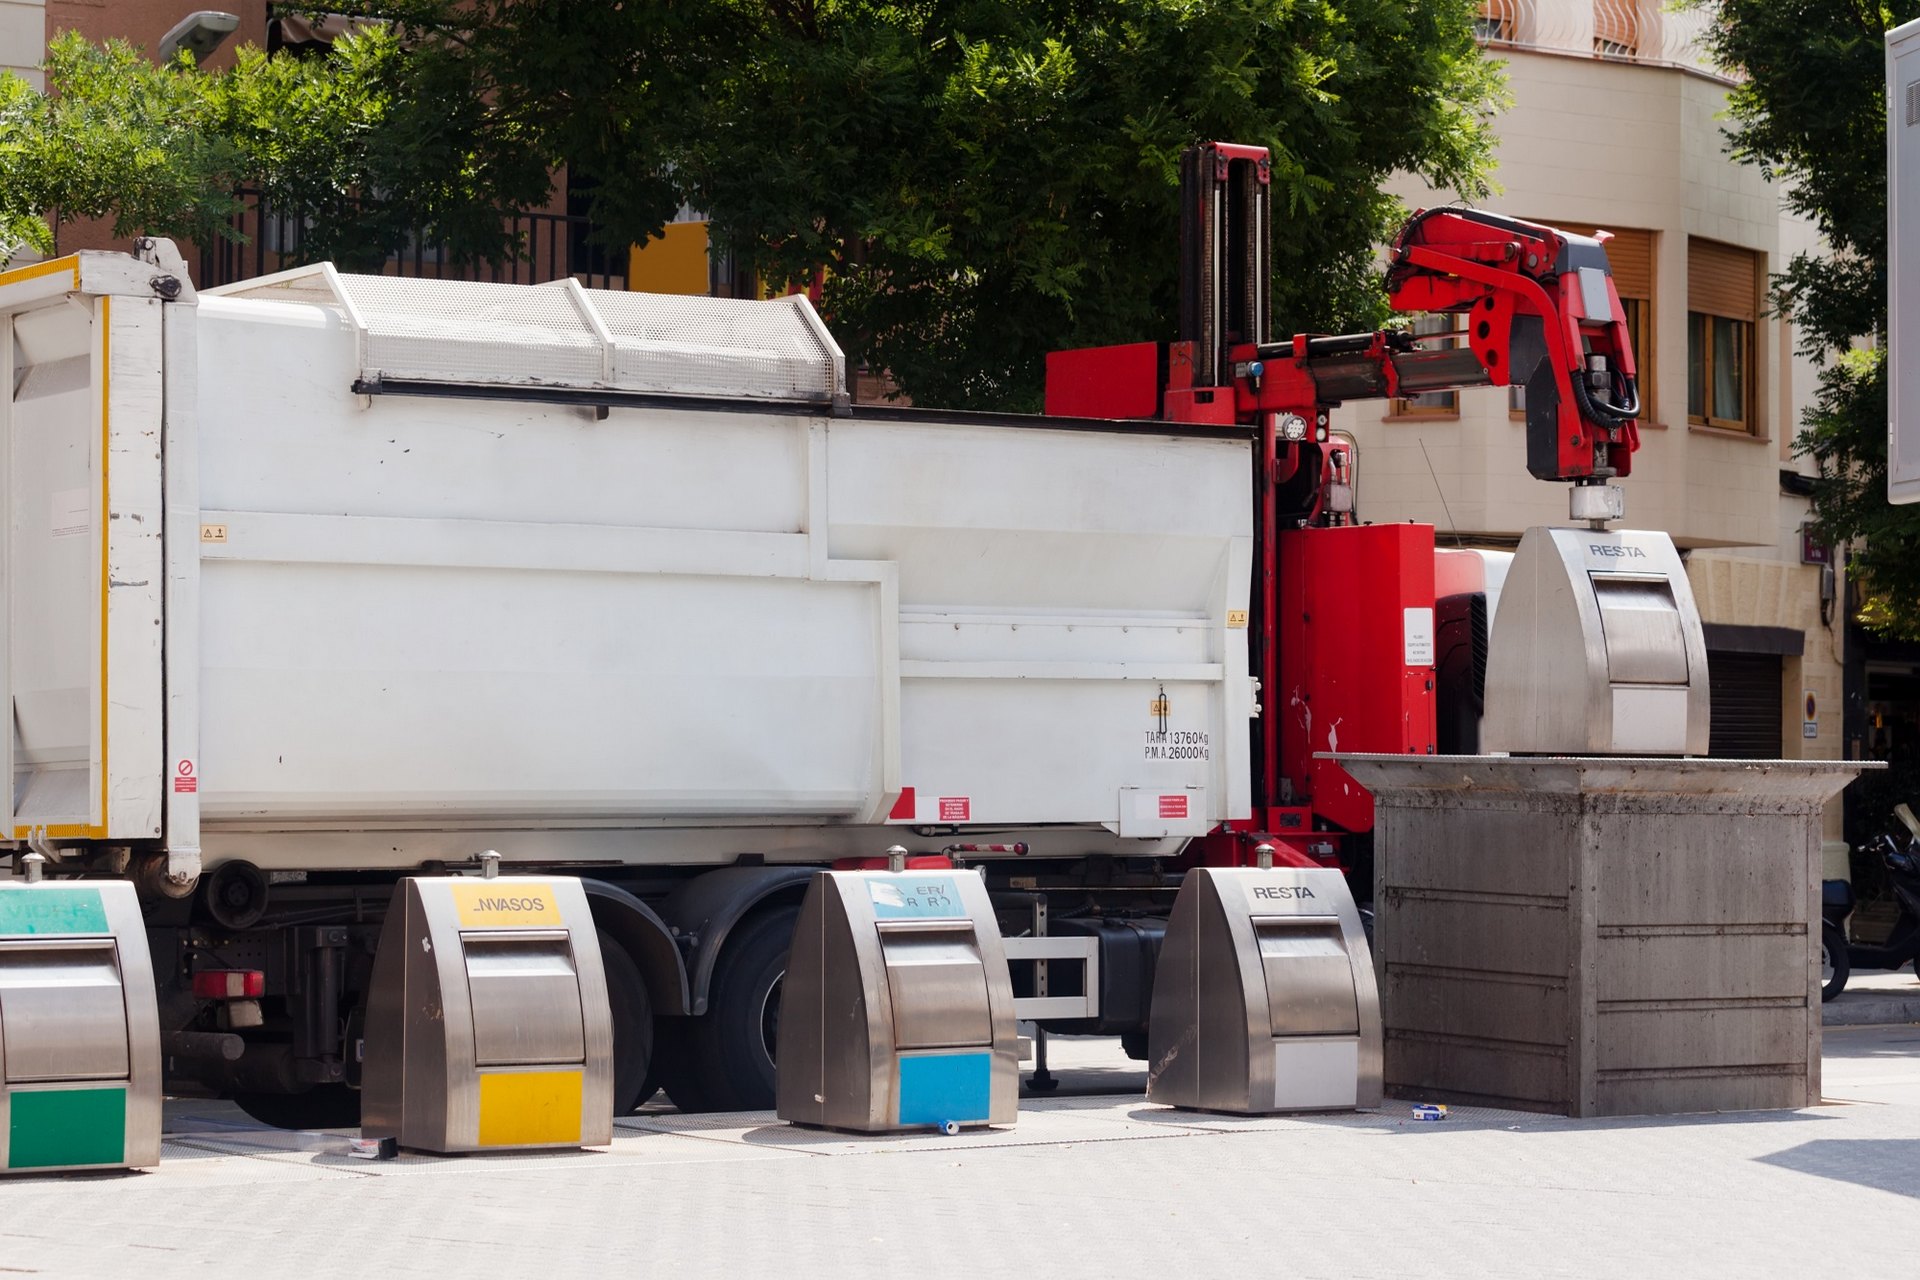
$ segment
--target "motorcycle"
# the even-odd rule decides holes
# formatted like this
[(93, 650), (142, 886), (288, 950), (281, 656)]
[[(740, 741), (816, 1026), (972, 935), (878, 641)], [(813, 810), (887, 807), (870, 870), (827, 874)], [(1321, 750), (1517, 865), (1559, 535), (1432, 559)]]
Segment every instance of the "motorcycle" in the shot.
[(1920, 821), (1906, 804), (1899, 804), (1894, 812), (1908, 831), (1905, 841), (1887, 832), (1869, 842), (1868, 848), (1877, 852), (1887, 873), (1900, 912), (1893, 928), (1883, 944), (1848, 943), (1844, 923), (1855, 905), (1851, 884), (1840, 880), (1822, 881), (1822, 965), (1823, 1001), (1831, 1000), (1843, 991), (1852, 969), (1894, 970), (1911, 963), (1920, 977)]

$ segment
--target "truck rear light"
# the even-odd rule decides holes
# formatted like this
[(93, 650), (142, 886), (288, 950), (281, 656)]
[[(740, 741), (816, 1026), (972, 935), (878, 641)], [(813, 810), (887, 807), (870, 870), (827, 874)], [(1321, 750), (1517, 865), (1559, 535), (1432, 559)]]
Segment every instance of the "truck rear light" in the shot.
[(193, 974), (193, 994), (197, 999), (255, 999), (264, 995), (264, 972), (256, 970), (204, 970)]

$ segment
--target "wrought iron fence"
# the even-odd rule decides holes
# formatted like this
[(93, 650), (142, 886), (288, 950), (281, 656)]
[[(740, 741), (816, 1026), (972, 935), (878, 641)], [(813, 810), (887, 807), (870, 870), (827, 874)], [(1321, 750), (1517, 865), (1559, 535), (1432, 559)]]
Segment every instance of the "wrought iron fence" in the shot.
[[(415, 235), (397, 252), (388, 255), (378, 274), (418, 278), (438, 278), (538, 285), (573, 275), (592, 288), (626, 289), (625, 251), (591, 244), (592, 225), (585, 216), (541, 211), (510, 211), (501, 215), (510, 242), (518, 247), (515, 256), (503, 262), (457, 262), (423, 236)], [(197, 285), (213, 287), (276, 272), (307, 260), (299, 251), (307, 224), (298, 217), (275, 213), (253, 190), (238, 193), (243, 207), (228, 224), (240, 239), (218, 238), (201, 247)]]
[(1590, 55), (1648, 64), (1684, 67), (1731, 83), (1731, 78), (1711, 61), (1699, 43), (1710, 17), (1702, 8), (1675, 8), (1670, 0), (1483, 0), (1477, 24), (1480, 40), (1490, 45)]

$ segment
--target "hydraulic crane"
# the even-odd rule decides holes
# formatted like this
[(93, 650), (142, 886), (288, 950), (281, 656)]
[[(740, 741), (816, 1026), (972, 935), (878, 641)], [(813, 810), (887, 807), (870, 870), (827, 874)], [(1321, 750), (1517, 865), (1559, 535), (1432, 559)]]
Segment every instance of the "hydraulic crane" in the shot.
[(1621, 489), (1609, 482), (1630, 473), (1637, 444), (1638, 391), (1630, 337), (1600, 233), (1587, 236), (1476, 209), (1444, 206), (1415, 213), (1392, 243), (1385, 284), (1395, 311), (1457, 316), (1453, 332), (1417, 337), (1405, 330), (1271, 339), (1271, 163), (1267, 148), (1214, 142), (1192, 148), (1182, 157), (1179, 339), (1050, 353), (1046, 412), (1066, 416), (1154, 419), (1250, 431), (1255, 454), (1255, 574), (1248, 652), (1264, 706), (1254, 739), (1254, 816), (1234, 848), (1265, 838), (1305, 860), (1325, 859), (1334, 839), (1367, 833), (1372, 801), (1323, 750), (1434, 752), (1433, 559), (1431, 526), (1375, 526), (1360, 536), (1324, 537), (1352, 526), (1354, 443), (1330, 425), (1330, 410), (1341, 403), (1481, 386), (1524, 387), (1527, 468), (1537, 479), (1570, 483), (1570, 515), (1597, 528), (1624, 515)]

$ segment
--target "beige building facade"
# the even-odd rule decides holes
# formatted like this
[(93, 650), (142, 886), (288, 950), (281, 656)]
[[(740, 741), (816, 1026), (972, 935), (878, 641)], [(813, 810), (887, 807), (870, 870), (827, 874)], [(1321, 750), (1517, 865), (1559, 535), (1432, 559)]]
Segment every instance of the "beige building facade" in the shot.
[[(1699, 61), (1693, 42), (1699, 15), (1607, 0), (1489, 0), (1481, 18), (1487, 56), (1504, 60), (1514, 104), (1497, 122), (1500, 190), (1488, 207), (1576, 232), (1608, 231), (1616, 281), (1634, 336), (1642, 390), (1641, 446), (1625, 488), (1628, 527), (1665, 529), (1683, 550), (1708, 634), (1718, 752), (1779, 758), (1842, 759), (1842, 612), (1833, 568), (1805, 560), (1801, 526), (1810, 513), (1794, 477), (1813, 471), (1791, 448), (1800, 416), (1815, 391), (1815, 370), (1795, 354), (1792, 328), (1767, 314), (1766, 282), (1793, 254), (1818, 242), (1810, 225), (1785, 213), (1778, 189), (1725, 153), (1722, 116), (1729, 82)], [(1435, 524), (1441, 545), (1511, 546), (1526, 527), (1568, 522), (1567, 489), (1528, 476), (1519, 396), (1504, 387), (1345, 407), (1337, 418), (1360, 444), (1360, 515), (1371, 522), (1414, 519)], [(1453, 199), (1411, 182), (1400, 193), (1416, 207)]]
[(47, 20), (44, 0), (0, 0), (0, 71), (10, 72), (25, 79), (37, 89), (44, 89), (44, 80), (40, 65), (44, 56), (47, 27)]

